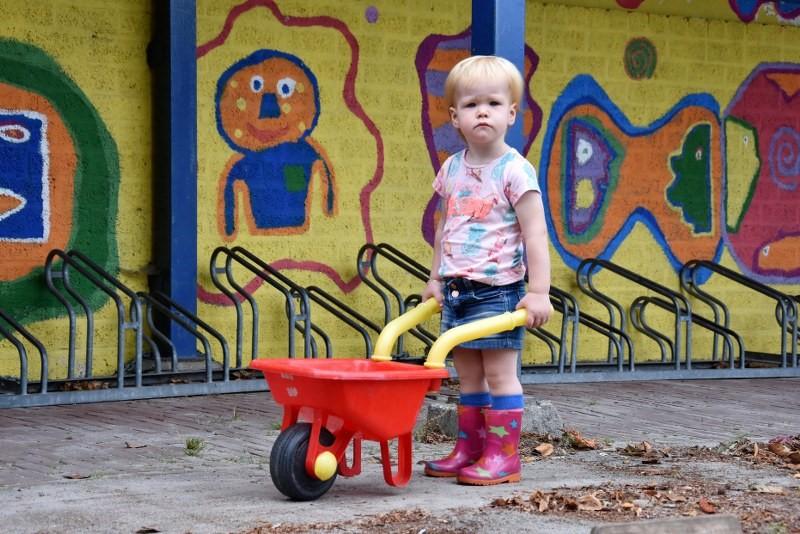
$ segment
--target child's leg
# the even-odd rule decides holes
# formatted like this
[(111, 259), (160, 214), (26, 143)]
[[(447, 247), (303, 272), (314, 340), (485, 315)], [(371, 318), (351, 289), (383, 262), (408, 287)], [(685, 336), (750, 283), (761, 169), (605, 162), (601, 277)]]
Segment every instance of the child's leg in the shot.
[(486, 433), (484, 410), (490, 406), (491, 400), (483, 373), (480, 351), (476, 350), (456, 348), (454, 352), (454, 360), (460, 382), (460, 395), (458, 408), (458, 432), (455, 447), (447, 456), (438, 460), (425, 462), (425, 475), (437, 477), (455, 477), (461, 468), (470, 465), (478, 459), (483, 452)]
[(492, 404), (491, 408), (485, 411), (485, 422), (487, 435), (483, 454), (475, 463), (458, 471), (458, 482), (463, 484), (490, 485), (506, 482), (516, 482), (520, 480), (521, 466), (518, 451), (524, 404), (521, 385), (517, 375), (517, 365), (518, 351), (511, 349), (490, 350), (486, 348), (483, 352), (483, 363), (485, 376), (491, 392)]
[(484, 349), (482, 359), (483, 373), (488, 384), (489, 391), (495, 397), (514, 395), (521, 395), (523, 390), (517, 374), (518, 351), (513, 349)]
[[(481, 351), (476, 349), (457, 348), (453, 350), (454, 365), (458, 375), (460, 386), (460, 390), (462, 394), (489, 392), (491, 388), (487, 383), (484, 373), (484, 365)], [(516, 369), (514, 374), (516, 377)]]

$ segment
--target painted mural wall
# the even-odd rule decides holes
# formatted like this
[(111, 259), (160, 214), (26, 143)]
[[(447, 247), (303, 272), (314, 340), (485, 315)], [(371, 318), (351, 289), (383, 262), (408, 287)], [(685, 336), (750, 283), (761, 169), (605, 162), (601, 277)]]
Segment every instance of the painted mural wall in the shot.
[[(681, 2), (572, 0), (559, 5), (527, 2), (525, 74), (529, 89), (523, 106), (525, 154), (538, 170), (547, 208), (556, 285), (575, 293), (574, 268), (587, 256), (610, 259), (676, 289), (678, 269), (692, 258), (712, 259), (754, 278), (795, 293), (800, 280), (798, 170), (800, 143), (800, 31), (795, 26), (799, 14), (780, 2)], [(381, 310), (379, 299), (359, 283), (355, 268), (356, 251), (365, 241), (389, 242), (427, 264), (433, 225), (431, 178), (445, 157), (462, 147), (442, 101), (443, 81), (450, 66), (470, 53), (470, 2), (312, 2), (253, 0), (246, 2), (201, 2), (198, 47), (199, 89), (201, 258), (222, 242), (250, 248), (303, 284), (319, 284), (363, 310)], [(200, 298), (208, 314), (228, 304), (206, 279), (200, 281)], [(769, 323), (762, 310), (740, 314), (744, 325)], [(731, 307), (743, 307), (742, 295), (723, 287)], [(406, 290), (414, 289), (415, 280), (394, 278)], [(618, 284), (622, 302), (632, 288)], [(336, 339), (348, 354), (348, 338)], [(770, 345), (774, 338), (748, 341)]]
[[(800, 293), (800, 71), (800, 13), (786, 2), (758, 0), (661, 1), (657, 0), (564, 0), (559, 3), (527, 2), (523, 152), (537, 169), (547, 207), (555, 285), (577, 294), (574, 269), (582, 257), (605, 257), (671, 287), (677, 287), (677, 268), (690, 258), (711, 259), (793, 294)], [(244, 246), (303, 285), (318, 285), (380, 323), (383, 304), (356, 276), (356, 253), (365, 242), (389, 242), (425, 264), (431, 260), (432, 180), (443, 159), (463, 146), (447, 119), (441, 91), (448, 68), (470, 53), (470, 1), (199, 0), (197, 4), (198, 130), (198, 295), (200, 315), (232, 340), (236, 336), (232, 304), (211, 283), (207, 259), (217, 246)], [(27, 324), (49, 346), (52, 376), (64, 376), (65, 312), (44, 289), (41, 269), (50, 248), (80, 247), (133, 288), (144, 289), (151, 252), (151, 101), (146, 49), (151, 33), (149, 2), (0, 2), (6, 19), (0, 47), (0, 306)], [(723, 292), (730, 307), (743, 309), (733, 327), (748, 330), (748, 348), (775, 352), (772, 310), (754, 307), (733, 287), (712, 279), (708, 285)], [(314, 319), (332, 334), (336, 355), (362, 355), (361, 339), (322, 313)], [(236, 273), (262, 300), (263, 316), (283, 317), (281, 297), (249, 273)], [(263, 356), (286, 354), (285, 323), (277, 319), (262, 331)], [(16, 351), (1, 345), (0, 374), (17, 372)], [(114, 320), (102, 295), (91, 297), (105, 322)], [(422, 290), (416, 280), (396, 272), (402, 290)], [(611, 287), (623, 302), (633, 289), (620, 283)], [(541, 348), (530, 342), (526, 360), (541, 358)], [(581, 350), (589, 355), (598, 341), (588, 337)], [(96, 339), (99, 353), (115, 339)]]
[[(0, 6), (4, 22), (0, 37), (0, 308), (32, 331), (47, 347), (52, 378), (65, 376), (68, 330), (65, 307), (45, 287), (43, 268), (52, 249), (79, 249), (104, 268), (139, 290), (146, 287), (145, 272), (150, 261), (151, 179), (150, 77), (144, 52), (151, 35), (149, 2), (53, 2), (37, 0), (22, 3), (2, 0)], [(98, 374), (113, 368), (116, 342), (115, 317), (104, 294), (80, 275), (70, 280), (96, 312), (96, 355), (93, 365)], [(0, 375), (19, 374), (19, 356), (7, 341), (0, 345)], [(39, 357), (30, 357), (29, 375), (38, 378)], [(82, 330), (76, 340), (80, 347), (86, 340)]]

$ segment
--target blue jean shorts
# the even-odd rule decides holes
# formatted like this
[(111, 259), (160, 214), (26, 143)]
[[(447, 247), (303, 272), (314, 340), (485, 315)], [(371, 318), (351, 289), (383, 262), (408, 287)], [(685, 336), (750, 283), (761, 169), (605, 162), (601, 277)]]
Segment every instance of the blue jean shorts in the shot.
[[(493, 286), (461, 278), (445, 278), (443, 282), (443, 303), (441, 317), (441, 333), (463, 324), (508, 312), (513, 312), (517, 304), (524, 296), (526, 291), (524, 280), (503, 286)], [(512, 330), (498, 333), (460, 344), (459, 347), (474, 349), (509, 349), (522, 350), (525, 327), (519, 327)]]

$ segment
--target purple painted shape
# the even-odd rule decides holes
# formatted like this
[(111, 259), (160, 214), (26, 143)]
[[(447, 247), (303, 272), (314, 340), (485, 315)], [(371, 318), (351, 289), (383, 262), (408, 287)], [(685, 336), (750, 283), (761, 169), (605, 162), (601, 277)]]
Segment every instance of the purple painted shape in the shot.
[(373, 24), (378, 21), (379, 14), (378, 9), (374, 6), (369, 6), (365, 11), (365, 18), (369, 23)]
[[(613, 151), (599, 132), (576, 120), (572, 120), (568, 126), (568, 134), (569, 166), (566, 181), (568, 211), (567, 216), (568, 230), (574, 235), (580, 235), (587, 231), (595, 222), (600, 213), (606, 199), (606, 195), (610, 180), (609, 171), (609, 165), (614, 156)], [(591, 205), (579, 208), (577, 195), (578, 185), (583, 180), (590, 180), (593, 193)]]

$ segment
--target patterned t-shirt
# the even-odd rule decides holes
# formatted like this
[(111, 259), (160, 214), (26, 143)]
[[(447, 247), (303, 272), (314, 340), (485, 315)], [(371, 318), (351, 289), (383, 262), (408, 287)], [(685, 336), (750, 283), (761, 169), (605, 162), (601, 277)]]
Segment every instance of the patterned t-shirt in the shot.
[(523, 279), (525, 271), (522, 234), (514, 207), (523, 194), (529, 191), (540, 192), (536, 172), (532, 165), (514, 149), (510, 150), (494, 161), (478, 166), (466, 164), (465, 149), (449, 157), (442, 166), (433, 183), (433, 188), (443, 199), (445, 222), (442, 235), (439, 275), (444, 278), (451, 277), (461, 277), (492, 285), (506, 285)]

